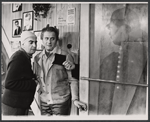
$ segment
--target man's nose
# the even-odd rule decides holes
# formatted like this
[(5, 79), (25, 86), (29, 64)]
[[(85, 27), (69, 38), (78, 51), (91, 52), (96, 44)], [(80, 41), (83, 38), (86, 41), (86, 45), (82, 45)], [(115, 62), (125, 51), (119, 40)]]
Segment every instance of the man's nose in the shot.
[(51, 43), (51, 39), (47, 39), (49, 40), (46, 42)]
[(32, 44), (35, 48), (37, 45), (37, 43), (35, 42)]

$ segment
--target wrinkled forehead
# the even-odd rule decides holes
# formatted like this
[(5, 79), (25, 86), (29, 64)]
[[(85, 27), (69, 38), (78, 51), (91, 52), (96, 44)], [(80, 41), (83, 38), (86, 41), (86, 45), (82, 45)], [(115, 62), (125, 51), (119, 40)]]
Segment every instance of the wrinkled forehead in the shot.
[(29, 37), (24, 40), (24, 42), (36, 42), (37, 41), (37, 37), (33, 36), (31, 37)]
[(52, 37), (56, 37), (56, 36), (55, 32), (51, 31), (45, 31), (44, 34), (44, 36)]

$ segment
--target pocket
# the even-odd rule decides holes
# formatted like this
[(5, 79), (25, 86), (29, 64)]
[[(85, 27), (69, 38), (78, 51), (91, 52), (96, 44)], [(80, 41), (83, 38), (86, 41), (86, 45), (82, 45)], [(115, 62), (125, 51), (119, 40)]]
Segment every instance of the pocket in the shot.
[(66, 70), (62, 69), (56, 69), (56, 76), (57, 76), (59, 80), (63, 80), (68, 78), (68, 76)]

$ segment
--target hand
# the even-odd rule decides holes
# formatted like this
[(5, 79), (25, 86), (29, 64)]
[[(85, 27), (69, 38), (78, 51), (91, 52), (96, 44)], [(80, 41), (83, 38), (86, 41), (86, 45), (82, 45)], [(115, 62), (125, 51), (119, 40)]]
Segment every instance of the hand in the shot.
[(64, 67), (68, 70), (73, 70), (75, 68), (75, 64), (69, 61), (64, 61), (66, 62), (63, 62)]
[(50, 113), (51, 111), (50, 106), (46, 103), (41, 101), (41, 111), (42, 115), (52, 115)]
[(80, 111), (86, 111), (87, 109), (87, 105), (84, 103), (80, 101), (76, 100), (75, 99), (74, 104), (75, 106), (79, 108)]
[(45, 102), (41, 101), (41, 108), (45, 110), (45, 109), (49, 109), (49, 105)]

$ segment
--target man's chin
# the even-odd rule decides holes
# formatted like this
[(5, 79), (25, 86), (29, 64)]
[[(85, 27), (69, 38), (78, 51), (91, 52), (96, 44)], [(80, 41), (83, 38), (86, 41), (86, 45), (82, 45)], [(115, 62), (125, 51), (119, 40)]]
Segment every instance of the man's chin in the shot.
[(30, 53), (31, 55), (35, 53), (37, 51), (35, 50)]
[(49, 48), (45, 50), (48, 51), (48, 52), (53, 50), (53, 48)]

